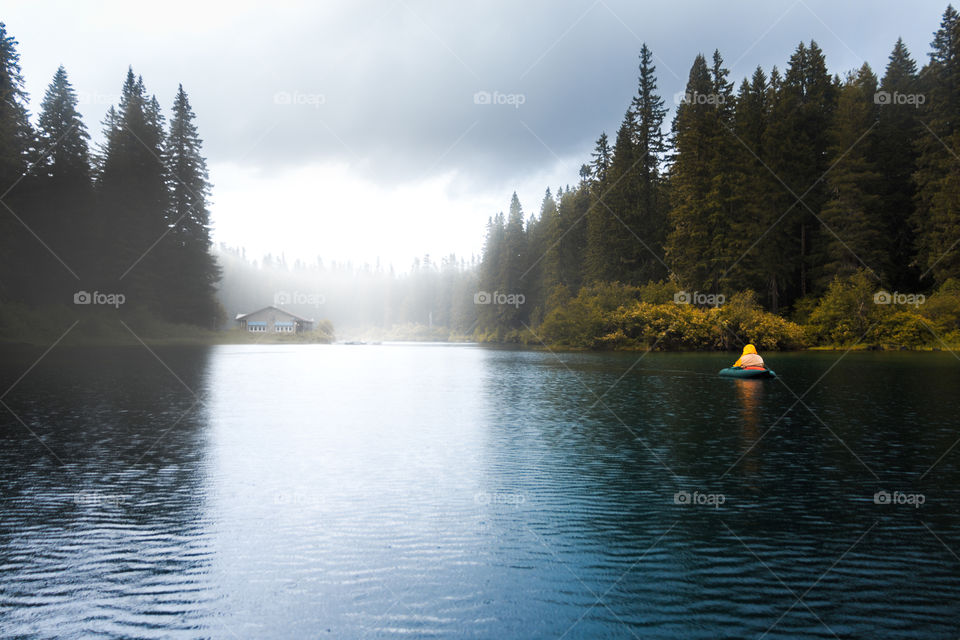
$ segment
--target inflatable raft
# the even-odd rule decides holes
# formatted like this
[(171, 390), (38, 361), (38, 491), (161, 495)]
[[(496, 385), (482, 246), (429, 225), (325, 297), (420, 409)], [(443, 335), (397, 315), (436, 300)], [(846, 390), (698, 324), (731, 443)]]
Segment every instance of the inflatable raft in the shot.
[(776, 378), (776, 373), (772, 370), (764, 368), (751, 368), (729, 367), (720, 370), (719, 375), (725, 377), (744, 378), (748, 379), (759, 378)]

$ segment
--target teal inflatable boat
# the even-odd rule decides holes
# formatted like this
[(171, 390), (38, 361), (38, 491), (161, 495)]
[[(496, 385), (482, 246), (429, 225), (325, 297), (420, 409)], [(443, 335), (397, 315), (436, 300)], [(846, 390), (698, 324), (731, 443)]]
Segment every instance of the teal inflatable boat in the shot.
[(748, 379), (765, 378), (776, 378), (775, 372), (770, 369), (748, 369), (737, 367), (730, 367), (720, 370), (719, 376)]

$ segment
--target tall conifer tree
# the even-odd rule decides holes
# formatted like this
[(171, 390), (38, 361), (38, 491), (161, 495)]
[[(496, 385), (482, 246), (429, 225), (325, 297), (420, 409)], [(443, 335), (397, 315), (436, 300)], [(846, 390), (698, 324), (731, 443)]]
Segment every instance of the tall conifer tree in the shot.
[(30, 290), (29, 269), (25, 260), (35, 252), (44, 250), (16, 218), (29, 218), (28, 184), (22, 179), (28, 167), (29, 155), (33, 147), (33, 132), (28, 118), (27, 99), (20, 64), (20, 58), (15, 38), (8, 33), (5, 24), (0, 21), (0, 202), (0, 292), (0, 297), (19, 297)]
[(167, 225), (170, 229), (167, 258), (170, 262), (173, 278), (165, 283), (165, 291), (168, 301), (168, 316), (174, 320), (215, 327), (219, 320), (218, 307), (215, 298), (215, 287), (220, 275), (219, 269), (211, 253), (210, 220), (207, 204), (211, 188), (205, 159), (202, 154), (202, 143), (194, 123), (195, 115), (181, 84), (175, 98), (165, 149), (166, 171), (170, 201)]
[(877, 107), (874, 100), (877, 90), (877, 79), (865, 62), (857, 73), (849, 75), (841, 88), (836, 112), (829, 132), (830, 142), (829, 151), (832, 168), (826, 178), (829, 196), (822, 213), (821, 242), (825, 259), (819, 268), (819, 289), (825, 289), (835, 276), (845, 278), (864, 268), (869, 269), (880, 284), (888, 272), (889, 241), (880, 209), (880, 174), (876, 171), (875, 154)]
[(889, 286), (894, 289), (913, 290), (918, 286), (919, 271), (914, 258), (916, 239), (912, 218), (915, 207), (916, 187), (912, 177), (917, 162), (918, 148), (916, 142), (927, 131), (921, 126), (919, 105), (893, 100), (894, 96), (919, 96), (920, 90), (916, 65), (902, 39), (898, 39), (891, 54), (879, 88), (881, 92), (874, 101), (879, 102), (878, 125), (876, 131), (876, 168), (880, 175), (880, 210), (890, 251), (888, 272)]
[(920, 152), (914, 177), (917, 185), (917, 208), (914, 220), (918, 235), (917, 242), (919, 269), (939, 284), (949, 278), (960, 276), (960, 161), (956, 160), (960, 152), (960, 131), (957, 120), (960, 109), (960, 18), (952, 6), (948, 6), (931, 46), (930, 61), (921, 74), (921, 84), (926, 101), (922, 116), (925, 130), (920, 142)]

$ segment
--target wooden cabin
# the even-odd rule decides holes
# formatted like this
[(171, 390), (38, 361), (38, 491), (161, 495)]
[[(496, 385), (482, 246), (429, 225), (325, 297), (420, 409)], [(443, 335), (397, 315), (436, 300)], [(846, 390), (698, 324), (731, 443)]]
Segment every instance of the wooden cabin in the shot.
[(235, 319), (241, 329), (253, 333), (276, 333), (274, 334), (310, 332), (314, 329), (315, 320), (304, 318), (275, 306), (269, 306), (253, 312), (237, 315)]

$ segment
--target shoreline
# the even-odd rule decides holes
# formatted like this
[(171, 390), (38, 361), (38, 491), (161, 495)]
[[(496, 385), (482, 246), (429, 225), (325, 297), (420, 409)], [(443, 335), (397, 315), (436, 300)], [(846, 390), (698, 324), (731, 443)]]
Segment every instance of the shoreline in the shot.
[[(139, 336), (140, 340), (132, 336), (117, 339), (107, 338), (96, 340), (70, 340), (69, 336), (61, 342), (57, 342), (56, 338), (46, 341), (35, 339), (20, 340), (0, 339), (0, 348), (49, 348), (53, 345), (77, 348), (109, 348), (131, 346), (166, 347), (195, 347), (229, 345), (343, 345), (347, 343), (325, 338), (314, 338), (291, 336), (280, 336), (264, 339), (260, 337), (248, 339), (233, 332), (224, 332), (221, 336), (214, 332), (208, 336), (150, 337)], [(607, 348), (592, 348), (560, 345), (526, 344), (507, 342), (489, 342), (474, 340), (427, 340), (408, 339), (381, 341), (387, 343), (470, 345), (513, 350), (561, 352), (566, 353), (646, 353), (651, 351), (645, 346), (622, 346)], [(956, 350), (960, 351), (960, 346), (927, 346), (909, 347), (897, 345), (843, 345), (836, 344), (812, 346), (792, 349), (765, 349), (764, 353), (849, 352), (898, 352), (951, 353)], [(738, 349), (682, 349), (654, 349), (654, 353), (728, 353), (738, 353)], [(359, 344), (350, 346), (381, 346), (378, 344)]]

